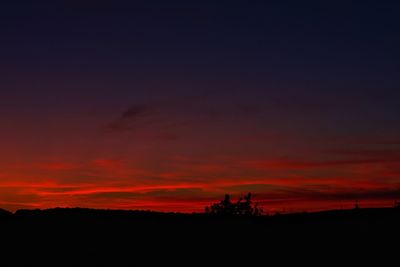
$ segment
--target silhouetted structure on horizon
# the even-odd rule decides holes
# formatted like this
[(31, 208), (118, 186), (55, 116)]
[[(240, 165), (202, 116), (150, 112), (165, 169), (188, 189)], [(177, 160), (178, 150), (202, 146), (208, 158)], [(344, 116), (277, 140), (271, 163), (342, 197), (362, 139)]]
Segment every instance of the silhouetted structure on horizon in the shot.
[(356, 200), (354, 208), (354, 210), (359, 210), (360, 208), (359, 202), (360, 201)]

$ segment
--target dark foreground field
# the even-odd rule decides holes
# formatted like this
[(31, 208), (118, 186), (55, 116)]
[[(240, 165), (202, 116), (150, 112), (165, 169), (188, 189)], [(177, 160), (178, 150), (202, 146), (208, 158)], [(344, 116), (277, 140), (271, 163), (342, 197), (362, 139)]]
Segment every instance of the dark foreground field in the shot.
[[(323, 266), (333, 263), (337, 266), (365, 262), (380, 266), (398, 266), (400, 231), (400, 209), (371, 209), (349, 210), (260, 217), (241, 217), (225, 218), (196, 214), (191, 215), (126, 211), (115, 211), (76, 209), (58, 209), (39, 211), (19, 211), (14, 214), (9, 214), (4, 212), (0, 213), (2, 266), (151, 266), (155, 263), (166, 265), (182, 263), (187, 266), (200, 265), (232, 264), (251, 265), (258, 263), (265, 265), (276, 266), (276, 262), (283, 264), (289, 262), (300, 264), (306, 263)], [(389, 264), (383, 261), (397, 260)]]

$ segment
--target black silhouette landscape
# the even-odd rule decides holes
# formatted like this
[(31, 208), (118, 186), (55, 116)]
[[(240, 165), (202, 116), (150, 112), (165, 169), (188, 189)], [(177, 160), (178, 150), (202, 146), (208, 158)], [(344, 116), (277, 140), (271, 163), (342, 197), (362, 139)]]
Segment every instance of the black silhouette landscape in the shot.
[[(6, 255), (13, 255), (12, 262), (22, 265), (26, 261), (44, 266), (75, 266), (79, 263), (83, 266), (132, 266), (126, 263), (145, 261), (149, 264), (154, 264), (161, 259), (166, 263), (184, 262), (187, 257), (205, 265), (211, 256), (217, 262), (233, 263), (244, 260), (251, 265), (261, 260), (278, 261), (288, 263), (294, 260), (299, 263), (316, 262), (317, 257), (326, 257), (333, 261), (356, 260), (360, 262), (391, 248), (389, 240), (396, 242), (400, 237), (400, 210), (397, 206), (392, 208), (337, 210), (307, 213), (263, 215), (253, 209), (257, 206), (251, 203), (249, 194), (242, 200), (232, 204), (228, 195), (219, 203), (213, 204), (213, 208), (206, 208), (207, 212), (190, 214), (153, 212), (149, 211), (106, 210), (76, 208), (60, 208), (41, 210), (19, 210), (13, 213), (0, 209), (0, 227), (2, 231), (2, 251)], [(237, 212), (226, 212), (235, 208)]]

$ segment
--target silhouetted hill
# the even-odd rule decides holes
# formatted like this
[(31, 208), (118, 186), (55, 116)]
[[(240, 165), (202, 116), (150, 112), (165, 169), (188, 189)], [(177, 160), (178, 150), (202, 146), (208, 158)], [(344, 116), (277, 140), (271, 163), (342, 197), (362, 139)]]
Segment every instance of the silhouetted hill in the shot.
[(268, 261), (278, 260), (282, 262), (294, 260), (298, 262), (311, 262), (316, 255), (322, 256), (331, 261), (349, 259), (366, 260), (382, 251), (388, 252), (396, 249), (390, 244), (400, 239), (400, 209), (392, 208), (326, 211), (322, 212), (250, 217), (246, 216), (218, 216), (198, 214), (164, 213), (144, 211), (99, 210), (75, 208), (71, 209), (56, 208), (45, 210), (19, 210), (13, 214), (0, 212), (8, 215), (0, 217), (2, 252), (10, 256), (14, 265), (0, 265), (4, 266), (22, 266), (26, 260), (34, 266), (68, 266), (136, 266), (135, 263), (145, 260), (148, 266), (161, 259), (165, 264), (189, 257), (192, 262), (208, 264), (215, 263), (211, 256), (224, 263), (246, 260), (249, 265), (259, 260)]
[(12, 213), (6, 210), (2, 209), (0, 209), (0, 219), (9, 218), (13, 215)]

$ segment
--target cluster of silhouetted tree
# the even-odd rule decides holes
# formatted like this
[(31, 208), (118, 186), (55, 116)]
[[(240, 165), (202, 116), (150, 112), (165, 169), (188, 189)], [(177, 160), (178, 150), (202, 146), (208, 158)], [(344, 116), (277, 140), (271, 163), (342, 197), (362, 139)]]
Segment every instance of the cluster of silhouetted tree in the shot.
[(262, 215), (263, 211), (258, 205), (258, 203), (253, 204), (252, 199), (252, 195), (253, 194), (249, 193), (242, 198), (239, 198), (237, 202), (233, 203), (229, 194), (226, 194), (224, 199), (219, 202), (206, 207), (204, 211), (208, 214), (215, 215), (231, 216), (235, 215), (244, 216), (257, 216)]

